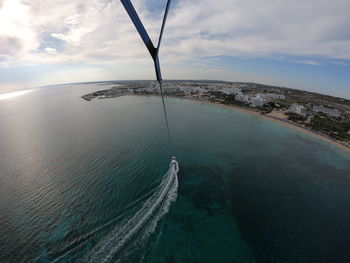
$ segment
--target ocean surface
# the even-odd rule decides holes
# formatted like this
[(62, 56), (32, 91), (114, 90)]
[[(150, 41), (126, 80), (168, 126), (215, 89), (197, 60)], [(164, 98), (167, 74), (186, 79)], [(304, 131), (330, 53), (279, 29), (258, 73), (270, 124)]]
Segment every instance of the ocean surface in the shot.
[[(173, 98), (166, 98), (170, 128), (174, 144), (172, 148), (168, 142), (160, 97), (133, 96), (87, 101), (80, 98), (84, 94), (108, 87), (96, 84), (80, 84), (35, 89), (19, 95), (0, 98), (0, 262), (155, 262), (164, 263), (191, 262), (195, 263), (216, 262), (317, 262), (350, 263), (350, 154), (328, 143), (301, 132), (255, 116), (213, 105)], [(168, 169), (171, 155), (176, 155), (181, 169), (177, 175)]]

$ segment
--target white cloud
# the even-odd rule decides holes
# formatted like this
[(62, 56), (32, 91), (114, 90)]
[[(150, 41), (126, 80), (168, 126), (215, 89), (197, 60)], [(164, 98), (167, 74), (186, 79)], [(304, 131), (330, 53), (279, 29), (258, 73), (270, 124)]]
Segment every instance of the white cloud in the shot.
[(323, 64), (315, 61), (309, 60), (292, 60), (290, 61), (294, 63), (305, 64), (315, 66), (319, 66)]
[[(315, 55), (336, 58), (350, 58), (350, 50), (346, 47), (350, 46), (350, 19), (348, 15), (350, 8), (348, 0), (336, 0), (331, 2), (322, 0), (312, 1), (303, 1), (299, 0), (289, 1), (267, 0), (252, 0), (248, 1), (234, 0), (223, 0), (219, 1), (201, 0), (189, 1), (185, 0), (172, 14), (170, 21), (171, 28), (168, 35), (175, 38), (183, 35), (184, 39), (180, 43), (184, 50), (212, 55), (239, 55), (243, 54), (256, 56), (276, 53), (291, 55)], [(174, 43), (174, 51), (179, 43)]]
[(20, 0), (13, 0), (9, 1), (3, 1), (1, 5), (0, 14), (0, 42), (1, 46), (0, 51), (1, 51), (0, 55), (6, 57), (6, 61), (2, 62), (2, 64), (6, 64), (8, 62), (16, 61), (20, 61), (21, 57), (25, 56), (37, 47), (38, 43), (36, 36), (36, 32), (30, 29), (29, 25), (30, 23), (30, 7), (27, 6), (21, 3)]
[(44, 49), (47, 53), (52, 54), (56, 54), (57, 52), (58, 51), (54, 48), (47, 47)]
[[(215, 0), (183, 0), (172, 6), (161, 52), (162, 58), (169, 61), (176, 60), (187, 60), (205, 56), (227, 55), (232, 56), (272, 56), (276, 54), (290, 56), (316, 56), (331, 59), (350, 59), (350, 6), (348, 0), (336, 0), (332, 1), (320, 0), (309, 1), (299, 0)], [(0, 65), (5, 66), (23, 64), (38, 64), (74, 62), (103, 63), (122, 63), (127, 60), (139, 60), (149, 56), (122, 6), (119, 1), (90, 0), (59, 0), (55, 1), (41, 0), (3, 0), (0, 11), (0, 56), (6, 58)], [(157, 36), (160, 23), (161, 13), (153, 17), (146, 7), (147, 0), (137, 0), (133, 2), (143, 18), (145, 26), (153, 37)], [(300, 62), (316, 65), (312, 60), (301, 60)]]

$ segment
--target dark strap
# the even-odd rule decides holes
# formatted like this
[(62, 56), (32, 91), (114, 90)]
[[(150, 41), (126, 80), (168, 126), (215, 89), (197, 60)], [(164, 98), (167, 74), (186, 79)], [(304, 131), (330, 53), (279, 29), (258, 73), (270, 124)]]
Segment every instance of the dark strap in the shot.
[(157, 48), (155, 48), (150, 38), (139, 17), (137, 13), (130, 0), (120, 0), (136, 28), (143, 41), (150, 53), (154, 62), (155, 69), (157, 81), (159, 82), (160, 90), (162, 101), (164, 114), (166, 125), (169, 142), (172, 147), (172, 144), (168, 122), (163, 93), (162, 80), (160, 67), (159, 58), (158, 54), (163, 34), (166, 21), (168, 15), (168, 11), (170, 6), (171, 0), (168, 0), (164, 14), (160, 33)]
[(160, 33), (157, 47), (157, 51), (159, 54), (159, 50), (162, 38), (165, 25), (168, 14), (169, 9), (171, 1), (172, 0), (168, 0), (167, 3), (164, 15), (162, 24)]
[(143, 41), (150, 53), (153, 59), (157, 54), (157, 51), (152, 42), (140, 19), (130, 0), (120, 0), (127, 12), (132, 21), (136, 28)]
[(163, 19), (160, 33), (157, 48), (153, 45), (152, 41), (149, 36), (138, 15), (130, 0), (120, 0), (127, 12), (142, 39), (153, 59), (155, 68), (156, 76), (157, 80), (160, 81), (162, 80), (159, 59), (158, 55), (162, 38), (166, 21), (171, 1), (172, 0), (168, 0), (167, 3)]

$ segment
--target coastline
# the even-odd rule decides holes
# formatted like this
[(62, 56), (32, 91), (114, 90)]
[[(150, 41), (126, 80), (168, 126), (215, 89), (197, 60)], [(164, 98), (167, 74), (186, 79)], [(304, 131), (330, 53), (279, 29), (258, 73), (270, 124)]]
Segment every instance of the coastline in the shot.
[(337, 140), (332, 138), (325, 134), (321, 133), (300, 125), (289, 120), (266, 114), (262, 114), (253, 110), (248, 109), (233, 105), (228, 105), (202, 100), (195, 99), (186, 97), (178, 97), (174, 96), (177, 98), (180, 98), (198, 102), (206, 104), (209, 104), (218, 106), (233, 110), (235, 110), (246, 113), (252, 115), (260, 117), (264, 119), (269, 120), (284, 126), (301, 131), (315, 137), (324, 141), (340, 148), (350, 153), (350, 146), (343, 144), (343, 142)]
[[(267, 114), (262, 114), (252, 109), (240, 107), (235, 105), (227, 105), (217, 102), (212, 102), (205, 100), (192, 98), (188, 97), (169, 95), (165, 95), (165, 97), (169, 97), (188, 100), (193, 101), (200, 103), (214, 105), (232, 110), (240, 111), (241, 112), (256, 116), (264, 119), (269, 120), (289, 128), (295, 129), (315, 137), (324, 141), (325, 142), (329, 143), (334, 146), (338, 147), (347, 152), (350, 153), (350, 146), (340, 141), (330, 137), (327, 135), (316, 131), (289, 120), (277, 116), (273, 116), (271, 113)], [(161, 96), (158, 94), (128, 94), (134, 96)], [(120, 95), (119, 97), (124, 95)], [(83, 98), (88, 101), (87, 99)]]

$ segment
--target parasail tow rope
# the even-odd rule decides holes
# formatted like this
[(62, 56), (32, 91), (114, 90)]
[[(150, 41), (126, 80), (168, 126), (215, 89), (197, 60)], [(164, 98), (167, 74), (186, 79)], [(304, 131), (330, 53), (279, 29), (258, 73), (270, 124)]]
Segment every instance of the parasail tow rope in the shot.
[(160, 91), (162, 102), (164, 114), (166, 124), (167, 132), (169, 143), (171, 147), (173, 146), (171, 137), (170, 132), (168, 121), (166, 109), (165, 104), (164, 98), (162, 85), (162, 81), (159, 81)]
[(168, 121), (163, 92), (161, 72), (159, 58), (159, 51), (161, 42), (168, 13), (171, 1), (172, 0), (167, 0), (166, 6), (162, 23), (157, 47), (154, 46), (136, 11), (132, 4), (130, 0), (120, 0), (137, 30), (144, 43), (148, 50), (153, 60), (155, 68), (156, 77), (159, 84), (164, 114), (169, 142), (171, 147), (173, 146), (172, 143)]

